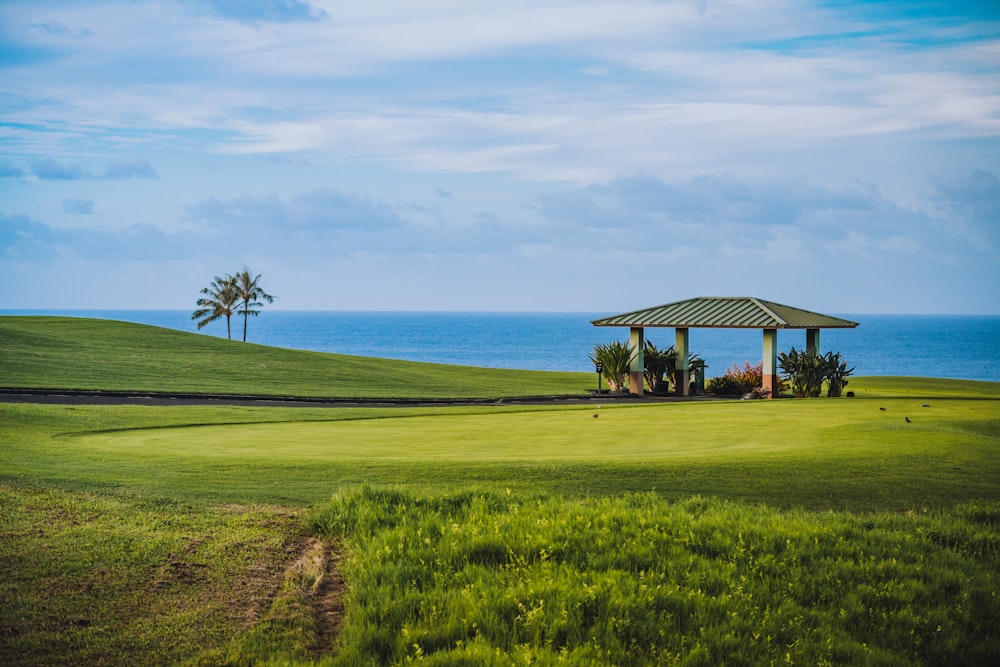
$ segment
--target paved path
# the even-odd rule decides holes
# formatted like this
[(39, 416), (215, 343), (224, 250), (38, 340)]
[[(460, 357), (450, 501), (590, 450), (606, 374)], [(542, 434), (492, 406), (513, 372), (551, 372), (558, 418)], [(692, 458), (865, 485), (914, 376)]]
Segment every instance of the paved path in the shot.
[(532, 405), (644, 404), (654, 402), (711, 400), (711, 397), (680, 398), (646, 395), (642, 397), (631, 396), (585, 395), (509, 397), (497, 399), (487, 398), (454, 398), (432, 399), (410, 398), (329, 398), (268, 396), (149, 392), (104, 391), (47, 389), (24, 389), (0, 388), (0, 403), (24, 403), (78, 405), (136, 405), (169, 406), (220, 405), (271, 407), (406, 407)]

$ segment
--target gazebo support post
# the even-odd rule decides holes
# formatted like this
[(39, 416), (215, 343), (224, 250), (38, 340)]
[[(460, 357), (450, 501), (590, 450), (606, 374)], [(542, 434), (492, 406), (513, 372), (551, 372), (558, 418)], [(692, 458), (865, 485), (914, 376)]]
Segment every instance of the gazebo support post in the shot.
[(772, 329), (764, 328), (763, 333), (762, 381), (763, 389), (770, 389), (769, 398), (777, 398), (778, 394), (777, 359), (777, 329)]
[(643, 396), (644, 362), (644, 329), (641, 327), (632, 327), (630, 330), (630, 348), (635, 352), (630, 365), (629, 380), (629, 392), (639, 396)]
[(688, 396), (690, 384), (689, 367), (689, 328), (683, 328), (679, 327), (675, 329), (675, 350), (676, 354), (675, 371), (674, 376), (676, 380), (675, 393), (679, 396)]
[(820, 354), (820, 329), (816, 328), (810, 328), (806, 330), (806, 349), (816, 354)]

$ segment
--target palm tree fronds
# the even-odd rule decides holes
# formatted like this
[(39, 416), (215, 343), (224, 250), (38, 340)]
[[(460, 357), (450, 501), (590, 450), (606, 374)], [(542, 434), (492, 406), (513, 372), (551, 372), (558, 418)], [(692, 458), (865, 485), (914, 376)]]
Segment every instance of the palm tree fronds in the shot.
[(265, 292), (259, 283), (261, 274), (252, 277), (249, 269), (245, 267), (235, 277), (236, 289), (240, 306), (238, 313), (244, 316), (243, 341), (246, 342), (248, 316), (256, 316), (260, 313), (259, 308), (265, 303), (273, 303), (275, 297)]
[(196, 305), (200, 306), (192, 315), (192, 319), (199, 320), (196, 327), (200, 329), (225, 315), (227, 326), (227, 338), (231, 339), (231, 333), (230, 320), (234, 313), (234, 307), (239, 301), (236, 278), (228, 274), (222, 277), (216, 276), (210, 285), (202, 289), (200, 293), (206, 296), (197, 300)]

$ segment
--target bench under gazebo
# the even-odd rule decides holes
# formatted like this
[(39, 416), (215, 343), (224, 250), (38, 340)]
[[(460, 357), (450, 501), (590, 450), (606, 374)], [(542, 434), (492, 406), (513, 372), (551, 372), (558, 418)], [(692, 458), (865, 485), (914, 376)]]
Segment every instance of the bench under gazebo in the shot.
[(700, 297), (592, 320), (593, 326), (624, 327), (630, 328), (630, 346), (638, 351), (632, 362), (629, 377), (630, 393), (643, 395), (644, 343), (644, 329), (648, 327), (674, 328), (677, 359), (678, 394), (685, 396), (689, 394), (689, 329), (694, 328), (754, 328), (763, 330), (763, 387), (770, 390), (772, 397), (777, 395), (777, 330), (782, 329), (806, 329), (806, 349), (820, 353), (820, 330), (826, 328), (855, 328), (859, 323), (843, 319), (752, 297)]

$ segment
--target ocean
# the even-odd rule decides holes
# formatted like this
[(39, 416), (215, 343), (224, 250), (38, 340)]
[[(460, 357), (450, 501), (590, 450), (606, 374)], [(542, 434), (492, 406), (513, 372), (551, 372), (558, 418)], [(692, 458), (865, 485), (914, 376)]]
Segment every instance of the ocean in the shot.
[[(248, 324), (248, 341), (279, 347), (375, 357), (484, 367), (593, 372), (590, 356), (595, 344), (628, 339), (628, 328), (593, 327), (590, 322), (611, 313), (408, 312), (286, 311), (265, 309)], [(837, 315), (861, 323), (856, 329), (828, 329), (821, 331), (820, 350), (839, 352), (858, 375), (919, 376), (1000, 381), (1000, 316), (888, 315)], [(760, 361), (762, 345), (761, 330), (719, 329), (691, 329), (690, 349), (708, 362), (708, 377), (722, 375), (730, 366)], [(189, 311), (129, 310), (54, 311), (0, 310), (3, 315), (43, 314), (112, 319), (197, 332)], [(779, 350), (805, 348), (805, 332), (801, 330), (778, 331)], [(660, 348), (674, 343), (674, 330), (649, 328), (645, 336)], [(201, 334), (225, 337), (225, 321), (217, 321), (202, 329)], [(233, 318), (233, 339), (242, 339), (242, 319)]]

